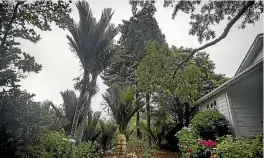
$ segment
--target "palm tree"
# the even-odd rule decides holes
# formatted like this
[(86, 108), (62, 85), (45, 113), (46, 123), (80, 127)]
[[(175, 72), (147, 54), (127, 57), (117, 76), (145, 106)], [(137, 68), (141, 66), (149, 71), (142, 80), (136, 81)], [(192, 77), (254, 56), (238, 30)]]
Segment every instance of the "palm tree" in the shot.
[(51, 106), (55, 112), (56, 116), (56, 118), (54, 118), (55, 122), (57, 122), (55, 125), (55, 126), (59, 124), (61, 125), (59, 126), (63, 126), (64, 130), (66, 135), (69, 135), (70, 133), (71, 128), (74, 116), (74, 114), (78, 100), (74, 91), (70, 90), (67, 90), (63, 92), (60, 92), (63, 99), (62, 109), (55, 106), (52, 102), (48, 100), (42, 103), (48, 105), (48, 109)]
[[(114, 50), (113, 39), (118, 33), (118, 28), (111, 24), (110, 21), (113, 14), (112, 9), (108, 8), (104, 9), (101, 16), (100, 20), (97, 22), (93, 15), (88, 2), (84, 1), (80, 1), (76, 3), (79, 14), (80, 19), (78, 24), (68, 24), (67, 28), (71, 34), (71, 36), (67, 36), (71, 49), (77, 56), (80, 61), (81, 65), (83, 69), (83, 76), (81, 80), (76, 84), (76, 88), (80, 89), (80, 95), (78, 103), (76, 108), (71, 131), (71, 133), (76, 139), (76, 127), (77, 129), (79, 115), (82, 113), (83, 117), (86, 118), (88, 115), (90, 109), (91, 99), (96, 93), (96, 83), (98, 75), (106, 68), (112, 55)], [(81, 119), (80, 128), (80, 134), (78, 139), (81, 140), (87, 119)]]
[(94, 114), (91, 110), (88, 115), (88, 119), (87, 124), (84, 130), (83, 136), (83, 140), (86, 141), (91, 141), (93, 143), (99, 136), (101, 132), (98, 127), (99, 117), (100, 119), (101, 113), (102, 112), (94, 112)]
[(69, 135), (70, 133), (71, 128), (74, 116), (74, 114), (78, 100), (78, 98), (76, 96), (75, 92), (71, 90), (67, 90), (63, 92), (61, 92), (61, 95), (63, 99), (63, 110), (65, 117), (69, 120), (69, 124), (65, 127), (65, 131), (66, 135)]
[(117, 85), (113, 85), (112, 88), (108, 88), (106, 93), (102, 95), (105, 101), (107, 106), (109, 107), (116, 122), (118, 124), (120, 133), (125, 134), (127, 125), (131, 119), (138, 110), (144, 106), (143, 102), (138, 98), (139, 99), (135, 100), (134, 95), (134, 90), (131, 88), (127, 88), (121, 89), (121, 87)]
[(103, 150), (104, 154), (106, 152), (107, 148), (108, 148), (112, 145), (114, 137), (116, 133), (116, 128), (117, 130), (116, 124), (113, 123), (108, 121), (109, 122), (102, 121), (104, 120), (99, 120), (101, 129), (101, 133), (97, 140), (98, 140), (98, 142)]

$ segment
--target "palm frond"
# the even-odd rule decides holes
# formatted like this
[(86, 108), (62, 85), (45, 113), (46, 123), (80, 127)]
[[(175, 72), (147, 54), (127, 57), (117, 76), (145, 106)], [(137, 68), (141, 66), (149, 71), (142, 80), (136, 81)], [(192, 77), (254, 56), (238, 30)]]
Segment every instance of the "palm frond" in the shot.
[(101, 134), (98, 139), (98, 141), (100, 145), (104, 151), (112, 145), (113, 141), (114, 138), (116, 134), (116, 130), (117, 128), (115, 124), (110, 122), (106, 122), (102, 120), (99, 120), (101, 128)]
[(67, 91), (61, 92), (61, 95), (63, 99), (63, 109), (66, 117), (69, 121), (73, 121), (72, 120), (74, 116), (75, 111), (77, 104), (78, 101), (76, 95), (74, 91), (70, 90), (65, 90)]
[(133, 116), (139, 109), (143, 107), (144, 104), (141, 101), (137, 100), (134, 99), (134, 93), (133, 89), (129, 88), (121, 89), (121, 87), (117, 85), (115, 85), (109, 89), (108, 88), (106, 93), (102, 95), (104, 100), (106, 104), (110, 109), (115, 120), (119, 126), (119, 129), (121, 133), (123, 133), (130, 120)]
[(101, 133), (101, 130), (99, 130), (99, 126), (98, 126), (100, 115), (101, 117), (101, 112), (97, 112), (93, 113), (94, 112), (90, 111), (88, 117), (88, 121), (85, 129), (84, 132), (83, 138), (85, 141), (89, 141), (93, 142), (98, 138)]

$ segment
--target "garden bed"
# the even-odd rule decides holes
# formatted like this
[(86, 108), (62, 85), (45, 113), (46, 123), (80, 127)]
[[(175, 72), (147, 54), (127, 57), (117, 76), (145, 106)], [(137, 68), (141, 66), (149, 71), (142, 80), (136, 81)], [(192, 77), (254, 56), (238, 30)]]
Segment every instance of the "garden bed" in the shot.
[[(180, 154), (179, 153), (163, 150), (161, 151), (159, 151), (155, 152), (153, 158), (180, 158)], [(103, 158), (118, 158), (115, 156), (106, 156)], [(142, 153), (139, 153), (138, 158), (142, 158)], [(125, 158), (129, 158), (131, 157), (127, 157)]]

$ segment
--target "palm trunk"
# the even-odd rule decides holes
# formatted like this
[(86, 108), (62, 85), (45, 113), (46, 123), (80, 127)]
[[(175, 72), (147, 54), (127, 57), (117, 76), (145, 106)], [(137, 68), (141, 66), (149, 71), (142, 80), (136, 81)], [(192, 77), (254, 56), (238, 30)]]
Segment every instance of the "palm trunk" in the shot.
[[(140, 111), (138, 110), (136, 114), (136, 124), (137, 130), (136, 135), (139, 140), (140, 138), (140, 131), (139, 127), (140, 117)], [(140, 94), (136, 93), (136, 100), (138, 100), (139, 95)]]
[[(146, 95), (146, 108), (147, 122), (147, 130), (151, 131), (150, 130), (150, 95), (148, 92)], [(151, 145), (151, 136), (149, 135), (148, 138), (148, 142), (150, 148)]]
[(83, 134), (84, 128), (85, 130), (85, 125), (86, 125), (88, 120), (87, 117), (89, 113), (91, 106), (91, 100), (95, 93), (94, 92), (96, 86), (97, 76), (98, 75), (93, 75), (91, 80), (91, 84), (89, 85), (92, 87), (88, 87), (89, 89), (88, 93), (88, 97), (84, 102), (85, 107), (84, 109), (83, 118), (80, 125), (80, 132), (79, 136), (78, 141), (81, 142)]
[(81, 90), (79, 98), (75, 111), (74, 117), (72, 123), (71, 132), (71, 136), (74, 138), (76, 138), (76, 131), (78, 124), (79, 117), (81, 112), (80, 110), (81, 110), (83, 106), (80, 105), (83, 105), (84, 101), (85, 101), (84, 94), (86, 90), (87, 85), (89, 82), (89, 74), (86, 70), (84, 71), (83, 82), (81, 88)]
[(136, 134), (138, 139), (140, 139), (140, 131), (139, 127), (140, 117), (140, 111), (137, 111), (136, 116), (136, 124), (137, 130)]

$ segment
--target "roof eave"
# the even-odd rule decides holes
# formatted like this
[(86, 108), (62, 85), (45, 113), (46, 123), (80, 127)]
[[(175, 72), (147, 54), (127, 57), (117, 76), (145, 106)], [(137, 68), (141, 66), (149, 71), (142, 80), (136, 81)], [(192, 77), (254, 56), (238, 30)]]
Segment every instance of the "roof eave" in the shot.
[(260, 59), (248, 68), (243, 71), (229, 80), (224, 83), (211, 92), (199, 99), (196, 103), (196, 105), (201, 103), (207, 99), (215, 95), (216, 95), (232, 84), (239, 80), (244, 76), (256, 68), (258, 68), (261, 64), (263, 67), (262, 63), (263, 65), (263, 58)]
[(235, 74), (236, 76), (238, 74), (244, 64), (246, 60), (250, 54), (251, 51), (258, 40), (263, 37), (263, 33), (258, 34), (257, 36), (250, 47), (245, 57), (241, 63)]

